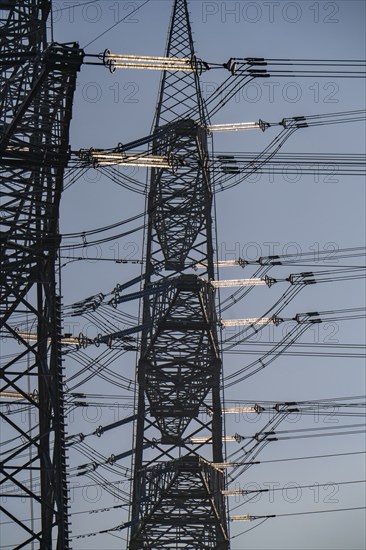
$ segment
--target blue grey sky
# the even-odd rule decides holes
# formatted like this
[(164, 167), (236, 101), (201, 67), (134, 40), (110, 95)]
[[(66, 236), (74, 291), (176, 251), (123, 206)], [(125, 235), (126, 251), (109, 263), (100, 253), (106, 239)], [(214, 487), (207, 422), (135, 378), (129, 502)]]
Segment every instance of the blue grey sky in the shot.
[[(217, 195), (217, 255), (221, 260), (244, 256), (252, 260), (275, 253), (313, 252), (365, 245), (365, 181), (362, 177), (321, 176), (317, 182), (314, 176), (286, 177), (262, 175), (257, 181), (249, 181)], [(197, 55), (208, 62), (225, 62), (231, 57), (365, 59), (365, 3), (361, 1), (228, 1), (190, 1), (191, 22)], [(160, 77), (159, 73), (122, 70), (112, 74), (102, 67), (84, 66), (78, 77), (71, 131), (71, 149), (115, 146), (149, 134), (153, 118)], [(254, 466), (238, 479), (235, 488), (282, 487), (289, 483), (300, 485), (329, 483), (333, 486), (264, 493), (250, 504), (231, 498), (231, 514), (267, 515), (365, 506), (364, 484), (338, 486), (336, 482), (365, 479), (364, 454), (315, 460), (268, 463)], [(212, 122), (279, 121), (284, 117), (365, 109), (365, 89), (362, 81), (329, 78), (273, 79), (252, 83), (218, 113)], [(282, 356), (262, 372), (225, 391), (226, 400), (277, 401), (316, 400), (365, 394), (364, 361), (360, 359)], [(365, 547), (364, 510), (273, 518), (247, 533), (256, 523), (231, 523), (232, 550), (360, 550)], [(144, 197), (129, 192), (91, 170), (63, 194), (61, 214), (61, 233), (80, 232), (116, 222), (144, 210)], [(153, 0), (86, 48), (86, 53), (99, 53), (108, 47), (113, 53), (163, 55), (172, 5), (171, 0)], [(143, 2), (105, 0), (93, 3), (54, 1), (54, 39), (59, 42), (77, 41), (83, 47)], [(61, 291), (66, 305), (101, 291), (106, 293), (138, 274), (139, 266), (89, 261), (69, 263), (63, 270)], [(72, 478), (72, 536), (107, 529), (127, 520), (127, 511), (118, 509), (91, 515), (77, 513), (117, 505), (118, 501), (97, 488), (79, 489), (88, 478)], [(300, 130), (284, 145), (284, 152), (326, 152), (361, 153), (365, 151), (364, 127), (360, 123)], [(358, 281), (309, 286), (286, 308), (286, 318), (300, 312), (360, 307), (365, 304), (364, 283)], [(269, 460), (365, 450), (364, 438), (360, 435), (279, 441), (267, 446), (258, 460)], [(362, 320), (324, 324), (303, 337), (306, 342), (362, 343), (365, 335)], [(277, 134), (275, 127), (263, 132), (246, 132), (214, 136), (215, 151), (260, 152)], [(227, 318), (260, 317), (280, 296), (284, 289), (260, 287), (226, 313)], [(79, 253), (93, 256), (141, 259), (143, 248), (141, 233)], [(116, 408), (93, 408), (89, 412), (76, 410), (69, 421), (69, 433), (89, 433), (115, 419)], [(129, 450), (133, 444), (130, 427), (123, 427), (100, 438), (90, 437), (87, 443), (107, 456)], [(73, 539), (74, 550), (125, 549), (125, 530), (115, 534)], [(265, 417), (228, 418), (225, 433), (251, 436), (264, 424)], [(358, 422), (344, 417), (303, 417), (281, 424), (281, 430)], [(135, 353), (127, 353), (110, 366), (116, 371), (133, 380), (136, 361)], [(253, 355), (227, 354), (224, 358), (224, 372), (228, 375), (251, 361)], [(114, 394), (122, 391), (96, 378), (75, 391)], [(202, 75), (202, 88), (204, 97), (228, 75), (217, 71)], [(66, 321), (65, 330), (74, 333), (94, 331), (86, 322), (76, 318)], [(221, 269), (220, 278), (251, 277), (253, 270)], [(273, 276), (285, 276), (303, 269), (296, 266), (273, 271)], [(70, 468), (87, 461), (84, 456), (70, 452)], [(77, 371), (79, 366), (67, 358), (65, 364), (68, 375)], [(266, 340), (279, 338), (282, 326), (263, 336)], [(238, 449), (238, 443), (227, 443), (229, 453)], [(145, 182), (146, 174), (141, 168), (135, 175)], [(118, 409), (118, 414), (126, 415), (131, 411)], [(137, 313), (137, 303), (129, 311)], [(130, 403), (134, 394), (126, 392)], [(127, 458), (122, 465), (131, 466)]]

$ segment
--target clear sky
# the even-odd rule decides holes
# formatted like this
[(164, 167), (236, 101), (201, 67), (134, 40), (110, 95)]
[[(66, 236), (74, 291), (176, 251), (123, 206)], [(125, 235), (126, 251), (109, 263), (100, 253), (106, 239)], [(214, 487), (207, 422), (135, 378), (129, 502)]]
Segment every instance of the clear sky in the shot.
[[(240, 256), (252, 259), (272, 254), (313, 252), (365, 245), (365, 182), (362, 177), (328, 176), (301, 175), (297, 178), (262, 175), (258, 181), (247, 182), (217, 195), (217, 255), (222, 260)], [(365, 4), (361, 1), (211, 1), (190, 1), (191, 18), (197, 55), (208, 62), (225, 62), (231, 57), (361, 59), (365, 57)], [(160, 75), (151, 71), (118, 71), (112, 75), (104, 67), (84, 66), (78, 77), (71, 131), (71, 149), (95, 147), (108, 148), (149, 134), (153, 118)], [(324, 459), (266, 463), (251, 467), (231, 488), (261, 488), (332, 483), (333, 486), (261, 493), (251, 502), (231, 498), (231, 514), (267, 515), (364, 506), (364, 484), (338, 485), (339, 482), (365, 479), (365, 454)], [(357, 80), (326, 78), (290, 79), (265, 79), (246, 88), (215, 116), (214, 123), (266, 120), (278, 123), (283, 117), (365, 109), (364, 84)], [(226, 400), (248, 400), (252, 402), (314, 400), (365, 395), (364, 359), (282, 356), (260, 373), (225, 391)], [(268, 519), (264, 524), (242, 535), (258, 523), (231, 523), (232, 550), (361, 550), (365, 546), (364, 510)], [(60, 233), (80, 232), (114, 223), (144, 210), (144, 197), (123, 189), (91, 169), (63, 194)], [(87, 47), (86, 53), (100, 53), (107, 47), (114, 53), (163, 55), (172, 2), (168, 0), (153, 0)], [(105, 0), (98, 2), (54, 2), (54, 40), (60, 42), (78, 41), (82, 48), (143, 2)], [(89, 261), (71, 262), (63, 269), (62, 293), (65, 306), (99, 292), (107, 293), (138, 274), (140, 266)], [(119, 505), (119, 501), (97, 487), (79, 488), (94, 481), (83, 476), (70, 478), (72, 489), (72, 536), (108, 529), (128, 519), (126, 510), (117, 509), (90, 515), (77, 513)], [(359, 123), (310, 128), (298, 131), (284, 146), (284, 153), (364, 153), (364, 127)], [(285, 309), (284, 317), (293, 317), (296, 313), (360, 307), (365, 304), (364, 281), (349, 281), (306, 287)], [(69, 420), (69, 433), (92, 433), (97, 427), (132, 413), (121, 404), (133, 402), (133, 393), (95, 377), (73, 391), (117, 396), (102, 407), (76, 408)], [(260, 454), (259, 461), (366, 450), (361, 434), (273, 442)], [(304, 342), (362, 343), (365, 337), (362, 321), (339, 321), (318, 326), (303, 337)], [(266, 131), (215, 135), (215, 151), (259, 152), (278, 134), (275, 128)], [(260, 317), (274, 304), (285, 288), (260, 287), (225, 313), (225, 318)], [(142, 234), (134, 234), (114, 242), (69, 254), (140, 259), (143, 252)], [(107, 457), (131, 449), (132, 435), (130, 425), (112, 431), (99, 438), (91, 436), (84, 442)], [(362, 423), (362, 419), (333, 416), (306, 416), (282, 422), (280, 430)], [(74, 550), (126, 548), (123, 531), (73, 541)], [(251, 436), (263, 426), (266, 417), (233, 417), (227, 421), (226, 434)], [(136, 358), (133, 352), (119, 357), (109, 365), (114, 372), (133, 380)], [(228, 354), (224, 358), (225, 374), (230, 374), (250, 362), (254, 355)], [(202, 86), (204, 97), (228, 75), (218, 71), (202, 75)], [(65, 332), (94, 334), (86, 319), (65, 319)], [(252, 269), (220, 271), (220, 278), (251, 277)], [(70, 450), (70, 469), (94, 459)], [(299, 266), (273, 270), (270, 275), (281, 277), (304, 270)], [(74, 359), (65, 358), (67, 377), (81, 368)], [(261, 336), (264, 341), (280, 339), (282, 326)], [(122, 469), (100, 473), (115, 481)], [(240, 448), (238, 443), (227, 443), (228, 454)], [(146, 173), (140, 168), (134, 175), (145, 182)], [(349, 264), (362, 266), (362, 259), (352, 259)], [(137, 302), (126, 311), (137, 314)], [(118, 464), (130, 467), (129, 457)], [(92, 357), (97, 352), (86, 350)]]

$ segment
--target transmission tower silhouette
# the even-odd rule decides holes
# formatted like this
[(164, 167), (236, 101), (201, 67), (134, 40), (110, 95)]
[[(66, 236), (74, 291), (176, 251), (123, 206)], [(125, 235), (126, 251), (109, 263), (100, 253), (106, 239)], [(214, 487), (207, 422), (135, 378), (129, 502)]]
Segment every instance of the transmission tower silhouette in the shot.
[[(213, 253), (213, 206), (210, 176), (207, 166), (207, 122), (197, 71), (183, 73), (163, 71), (154, 124), (153, 154), (165, 156), (180, 155), (196, 161), (189, 167), (181, 167), (176, 175), (170, 170), (152, 169), (147, 211), (146, 268), (143, 305), (143, 334), (138, 369), (138, 416), (136, 429), (133, 498), (129, 549), (156, 548), (228, 549), (228, 534), (223, 490), (225, 482), (223, 472), (214, 465), (223, 462), (223, 433), (220, 394), (221, 361), (217, 335), (214, 291), (208, 281), (215, 279)], [(176, 0), (173, 7), (166, 53), (167, 58), (195, 59), (191, 28), (186, 0)], [(192, 269), (198, 262), (206, 267), (199, 278)]]
[[(3, 357), (0, 379), (0, 396), (15, 401), (19, 400), (32, 411), (32, 430), (25, 426), (21, 413), (8, 415), (0, 411), (1, 420), (13, 445), (1, 462), (1, 478), (13, 489), (11, 497), (2, 499), (0, 510), (10, 519), (18, 541), (16, 548), (33, 548), (35, 542), (43, 549), (51, 549), (55, 539), (58, 549), (69, 549), (68, 498), (66, 475), (65, 426), (63, 394), (60, 297), (57, 293), (55, 267), (59, 243), (58, 216), (64, 169), (68, 161), (68, 138), (75, 81), (83, 56), (77, 44), (47, 44), (47, 22), (52, 2), (41, 0), (30, 0), (22, 2), (0, 2), (1, 18), (1, 97), (0, 143), (2, 200), (1, 237), (1, 322)], [(25, 474), (39, 476), (35, 484), (23, 479)], [(26, 318), (26, 327), (18, 326), (18, 318)], [(31, 511), (32, 521), (26, 520)]]
[[(0, 469), (1, 525), (10, 525), (8, 547), (68, 550), (72, 539), (111, 535), (126, 541), (128, 550), (230, 550), (229, 522), (264, 521), (275, 517), (363, 509), (358, 507), (258, 515), (228, 515), (227, 496), (243, 497), (243, 505), (269, 489), (227, 489), (257, 462), (256, 458), (269, 443), (304, 437), (327, 437), (331, 435), (357, 434), (360, 425), (276, 429), (290, 414), (329, 414), (329, 408), (342, 407), (352, 416), (366, 404), (356, 396), (293, 401), (291, 386), (288, 400), (255, 402), (241, 399), (232, 407), (225, 407), (222, 392), (258, 373), (282, 355), (336, 356), (338, 349), (364, 349), (353, 343), (336, 346), (317, 342), (298, 342), (305, 332), (326, 322), (365, 319), (364, 308), (297, 310), (286, 309), (302, 290), (316, 284), (366, 278), (364, 267), (347, 263), (365, 256), (365, 247), (319, 249), (315, 260), (312, 252), (250, 257), (235, 250), (235, 259), (217, 258), (215, 192), (234, 187), (256, 173), (279, 174), (282, 163), (296, 174), (299, 163), (307, 175), (329, 174), (329, 167), (341, 169), (340, 175), (365, 175), (365, 156), (351, 153), (279, 153), (280, 149), (294, 133), (305, 128), (365, 121), (364, 109), (284, 118), (275, 122), (231, 122), (211, 125), (211, 118), (252, 81), (269, 77), (364, 78), (366, 60), (230, 58), (226, 63), (208, 63), (195, 56), (187, 0), (174, 0), (165, 57), (104, 53), (85, 54), (76, 42), (61, 44), (54, 42), (50, 0), (0, 1), (1, 86), (0, 90), (1, 278), (1, 314), (0, 419), (2, 432)], [(70, 149), (69, 132), (77, 73), (83, 64), (109, 68), (159, 70), (162, 76), (151, 134), (110, 149)], [(92, 167), (119, 185), (143, 195), (146, 204), (143, 212), (114, 224), (62, 235), (63, 241), (80, 241), (60, 246), (59, 206), (62, 193)], [(62, 306), (61, 271), (68, 263), (89, 259), (67, 255), (79, 250), (119, 240), (142, 229), (143, 233), (143, 259), (97, 257), (92, 260), (138, 264), (138, 275), (107, 292), (101, 292)], [(280, 131), (261, 152), (213, 154), (212, 133), (252, 130)], [(287, 287), (262, 317), (222, 319), (220, 315), (246, 297), (254, 287)], [(119, 503), (92, 510), (70, 511), (69, 480), (80, 476), (96, 482), (74, 487), (97, 487)], [(69, 515), (108, 512), (119, 514), (123, 508), (124, 523), (70, 536)], [(90, 419), (84, 417), (73, 434), (67, 433), (66, 419), (75, 410), (98, 404), (113, 411), (113, 421), (83, 432)], [(226, 435), (222, 414), (268, 414), (264, 425), (252, 435)], [(203, 101), (199, 75), (213, 68), (230, 72), (230, 76)], [(227, 352), (234, 351), (259, 356), (222, 377), (221, 349)], [(135, 380), (108, 367), (126, 352), (138, 352)], [(124, 426), (131, 430), (132, 448), (121, 450), (121, 437), (96, 444), (95, 440)], [(80, 335), (62, 334), (62, 321), (76, 317), (89, 321)], [(131, 166), (151, 169), (148, 185), (116, 169)], [(291, 329), (262, 342), (254, 339), (263, 328), (274, 328), (292, 322)], [(219, 280), (218, 269), (249, 268), (250, 277)], [(80, 453), (89, 461), (68, 469), (67, 449)], [(263, 460), (269, 463), (363, 453), (342, 453)], [(140, 301), (139, 316), (118, 309), (120, 304)], [(222, 301), (217, 312), (217, 289), (239, 288)], [(308, 265), (313, 270), (287, 274), (287, 267)], [(137, 8), (86, 45), (85, 49), (135, 12)], [(139, 228), (114, 231), (139, 219), (145, 220)], [(120, 406), (133, 409), (133, 414), (116, 419)], [(239, 443), (240, 448), (226, 455), (225, 442)], [(66, 384), (62, 373), (65, 356), (70, 360)], [(298, 485), (298, 489), (326, 487), (329, 483)], [(107, 395), (104, 382), (118, 389), (118, 395)], [(132, 458), (131, 468), (117, 463)], [(342, 485), (366, 482), (362, 480), (345, 480)], [(114, 534), (127, 529), (127, 540)], [(362, 357), (361, 353), (349, 352), (344, 357)], [(141, 285), (138, 291), (124, 293), (134, 285)], [(134, 391), (135, 402), (123, 401)], [(241, 326), (235, 334), (223, 330)], [(95, 393), (95, 381), (94, 376), (102, 383)], [(121, 478), (129, 485), (127, 490), (120, 486)], [(218, 337), (218, 326), (223, 329), (222, 339)], [(109, 443), (114, 453), (107, 456)], [(75, 6), (84, 8), (90, 1)]]

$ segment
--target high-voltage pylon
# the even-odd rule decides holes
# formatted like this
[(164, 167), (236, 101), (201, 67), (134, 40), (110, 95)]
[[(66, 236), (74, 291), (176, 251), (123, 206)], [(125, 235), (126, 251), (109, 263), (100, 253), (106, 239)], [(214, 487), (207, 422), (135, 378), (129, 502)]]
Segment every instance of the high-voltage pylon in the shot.
[[(2, 448), (0, 487), (0, 510), (11, 527), (2, 531), (2, 541), (15, 548), (69, 549), (68, 504), (64, 434), (65, 429), (61, 348), (60, 298), (57, 294), (55, 268), (59, 244), (58, 225), (59, 202), (63, 183), (63, 173), (69, 157), (68, 140), (75, 80), (83, 55), (77, 44), (48, 44), (46, 33), (51, 2), (46, 0), (19, 1), (0, 2), (0, 43), (1, 49), (0, 112), (1, 258), (1, 334), (2, 362), (0, 372), (0, 402), (8, 404), (8, 409), (0, 408)], [(36, 339), (28, 337), (30, 333), (37, 335)]]
[[(138, 369), (138, 416), (135, 439), (134, 483), (129, 550), (156, 549), (227, 549), (229, 545), (224, 496), (224, 476), (216, 464), (223, 462), (223, 432), (220, 393), (221, 362), (217, 336), (214, 289), (209, 281), (214, 279), (212, 223), (213, 198), (208, 167), (207, 124), (198, 75), (199, 61), (195, 58), (187, 4), (187, 0), (175, 0), (170, 26), (166, 57), (190, 59), (191, 71), (164, 70), (155, 119), (154, 139), (151, 154), (163, 157), (181, 156), (194, 161), (180, 167), (175, 173), (165, 168), (152, 168), (147, 211), (147, 229), (145, 293), (143, 304), (143, 326), (147, 326), (143, 333)], [(206, 267), (199, 278), (194, 270), (197, 263)], [(154, 293), (154, 286), (166, 289)]]

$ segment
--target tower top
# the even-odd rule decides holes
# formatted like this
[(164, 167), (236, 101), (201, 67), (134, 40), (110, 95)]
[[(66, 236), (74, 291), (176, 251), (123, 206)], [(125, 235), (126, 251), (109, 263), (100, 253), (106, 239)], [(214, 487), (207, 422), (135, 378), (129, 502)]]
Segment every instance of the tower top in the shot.
[[(202, 122), (204, 122), (203, 105), (198, 75), (194, 72), (183, 74), (180, 72), (170, 72), (164, 71), (162, 77), (158, 99), (158, 103), (155, 118), (155, 128), (178, 119), (189, 117)], [(187, 0), (174, 0), (173, 7), (168, 36), (166, 52), (166, 56), (170, 58), (184, 58), (195, 59), (195, 54)]]

